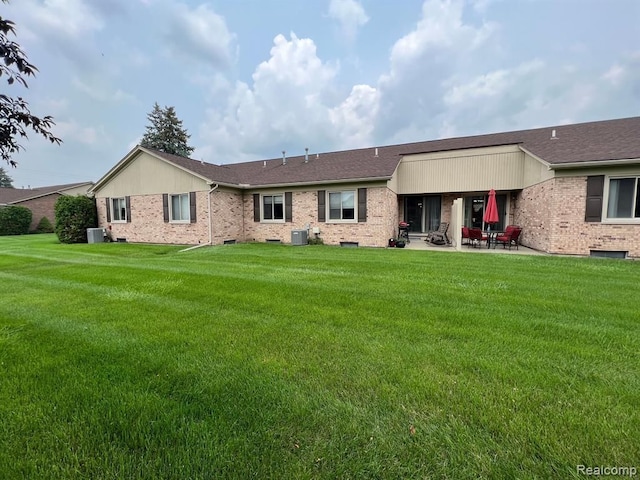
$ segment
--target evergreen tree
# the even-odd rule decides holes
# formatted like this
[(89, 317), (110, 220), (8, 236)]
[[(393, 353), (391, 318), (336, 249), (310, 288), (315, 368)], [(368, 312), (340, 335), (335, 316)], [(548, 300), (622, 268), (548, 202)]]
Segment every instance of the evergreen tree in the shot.
[(183, 127), (182, 121), (178, 119), (174, 107), (169, 107), (165, 106), (163, 110), (156, 101), (154, 104), (152, 112), (147, 115), (150, 124), (146, 126), (146, 130), (141, 142), (141, 146), (158, 150), (163, 152), (177, 155), (187, 157), (193, 152), (194, 148), (189, 146), (187, 142), (190, 136)]
[(0, 187), (4, 187), (13, 188), (13, 181), (12, 179), (2, 167), (0, 167)]

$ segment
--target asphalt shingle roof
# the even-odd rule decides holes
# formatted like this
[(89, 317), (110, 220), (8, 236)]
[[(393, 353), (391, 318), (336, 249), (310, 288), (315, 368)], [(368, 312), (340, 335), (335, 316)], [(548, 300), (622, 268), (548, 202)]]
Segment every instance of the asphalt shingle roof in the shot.
[(48, 195), (90, 183), (91, 182), (81, 182), (75, 183), (49, 186), (25, 189), (10, 188), (4, 187), (0, 188), (0, 204), (10, 204)]
[[(310, 153), (306, 163), (304, 155), (288, 157), (284, 166), (282, 158), (271, 159), (224, 165), (217, 165), (154, 151), (160, 157), (215, 182), (234, 185), (263, 186), (391, 178), (403, 155), (516, 144), (552, 165), (573, 164), (585, 162), (640, 158), (640, 117), (629, 118), (568, 125), (562, 125), (518, 131), (444, 139), (325, 153)], [(553, 129), (556, 138), (552, 139)]]

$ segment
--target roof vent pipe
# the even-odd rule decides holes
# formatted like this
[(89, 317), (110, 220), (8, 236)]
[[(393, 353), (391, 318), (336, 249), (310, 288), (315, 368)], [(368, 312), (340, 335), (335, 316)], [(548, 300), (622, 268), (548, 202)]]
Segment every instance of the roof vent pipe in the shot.
[(554, 140), (559, 138), (556, 135), (556, 131), (557, 130), (553, 129), (551, 135), (551, 140)]
[(266, 166), (267, 163), (265, 159), (263, 162), (263, 167), (267, 167)]
[(307, 146), (305, 149), (305, 163), (308, 163), (309, 158), (308, 156), (308, 152), (309, 148)]
[(285, 165), (287, 164), (286, 157), (286, 151), (283, 150), (282, 153), (283, 155), (282, 160), (282, 164)]
[(375, 157), (378, 157), (378, 147), (376, 147), (375, 150)]

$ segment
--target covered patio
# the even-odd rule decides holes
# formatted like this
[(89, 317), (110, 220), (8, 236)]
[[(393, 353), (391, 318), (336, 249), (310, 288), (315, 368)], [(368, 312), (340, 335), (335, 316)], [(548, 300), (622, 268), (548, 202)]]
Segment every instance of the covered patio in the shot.
[(479, 246), (474, 247), (472, 246), (462, 245), (461, 250), (455, 249), (454, 239), (451, 244), (443, 245), (436, 245), (426, 241), (424, 236), (418, 235), (409, 235), (409, 242), (405, 244), (405, 249), (418, 250), (443, 251), (448, 252), (465, 252), (485, 254), (498, 254), (521, 255), (546, 255), (546, 253), (520, 245), (516, 248), (503, 248), (500, 244), (495, 247), (487, 248), (485, 241)]

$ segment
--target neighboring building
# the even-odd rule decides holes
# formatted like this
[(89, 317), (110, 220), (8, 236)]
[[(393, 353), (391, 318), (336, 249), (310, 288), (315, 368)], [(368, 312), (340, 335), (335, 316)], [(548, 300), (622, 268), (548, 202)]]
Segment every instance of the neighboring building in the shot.
[(27, 207), (32, 211), (32, 222), (30, 228), (31, 231), (35, 230), (43, 217), (45, 217), (50, 221), (52, 225), (55, 225), (55, 203), (60, 196), (67, 195), (86, 195), (91, 187), (93, 186), (93, 182), (82, 182), (78, 183), (32, 188), (22, 189), (4, 187), (0, 189), (0, 206), (7, 205), (13, 205)]
[(136, 146), (91, 189), (97, 200), (99, 224), (111, 228), (113, 236), (136, 242), (195, 244), (278, 240), (290, 243), (292, 230), (318, 231), (325, 244), (356, 242), (362, 246), (386, 247), (389, 238), (397, 236), (398, 221), (409, 221), (412, 234), (419, 235), (436, 229), (441, 221), (450, 221), (454, 199), (462, 198), (461, 214), (454, 229), (462, 225), (484, 227), (482, 218), (488, 190), (495, 188), (501, 220), (497, 230), (514, 223), (522, 226), (522, 244), (547, 253), (585, 255), (595, 253), (640, 257), (640, 117), (527, 130), (299, 156), (224, 165), (214, 165)]

